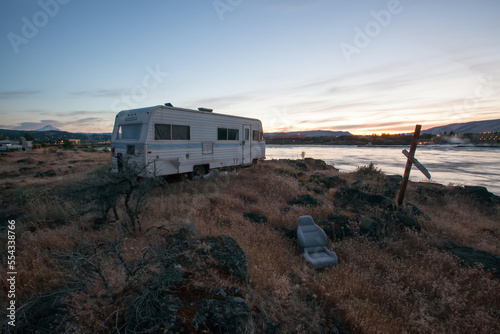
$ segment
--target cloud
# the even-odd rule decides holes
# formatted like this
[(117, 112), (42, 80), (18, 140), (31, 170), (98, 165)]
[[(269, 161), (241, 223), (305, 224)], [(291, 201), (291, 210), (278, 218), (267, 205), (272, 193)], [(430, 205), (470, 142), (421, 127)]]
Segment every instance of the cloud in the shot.
[(320, 4), (325, 2), (327, 0), (310, 0), (306, 1), (300, 0), (275, 0), (267, 2), (268, 8), (272, 10), (289, 12), (290, 11), (300, 11), (314, 7)]
[(242, 103), (246, 103), (249, 101), (254, 100), (256, 96), (258, 96), (257, 92), (253, 93), (249, 92), (244, 94), (232, 94), (209, 98), (202, 98), (190, 103), (191, 108), (197, 109), (199, 107), (204, 107), (211, 108), (215, 107), (221, 109), (225, 108), (229, 108), (233, 105)]
[(51, 125), (57, 127), (58, 129), (62, 125), (59, 121), (55, 120), (42, 120), (38, 122), (23, 122), (21, 123), (17, 126), (11, 127), (12, 130), (36, 130), (43, 127), (47, 125)]
[(102, 118), (94, 117), (87, 117), (89, 118), (84, 118), (64, 123), (67, 125), (91, 125), (96, 123), (102, 121)]
[(0, 92), (0, 99), (14, 99), (29, 98), (34, 96), (32, 95), (36, 95), (42, 92), (39, 90), (18, 90), (16, 91), (12, 91)]
[(59, 117), (70, 117), (88, 115), (111, 115), (114, 117), (117, 113), (113, 111), (66, 111), (62, 112), (51, 112), (49, 113)]
[(96, 117), (88, 117), (84, 118), (79, 118), (67, 121), (61, 121), (50, 119), (45, 120), (41, 120), (37, 122), (23, 122), (16, 126), (5, 127), (14, 130), (36, 130), (43, 127), (47, 125), (51, 125), (64, 131), (68, 131), (66, 129), (71, 128), (75, 129), (82, 130), (82, 128), (88, 129), (101, 128), (103, 123), (109, 122), (109, 119), (102, 118)]
[(123, 90), (119, 89), (97, 89), (93, 90), (85, 90), (73, 92), (70, 94), (77, 97), (98, 98), (114, 98), (119, 97), (123, 94)]

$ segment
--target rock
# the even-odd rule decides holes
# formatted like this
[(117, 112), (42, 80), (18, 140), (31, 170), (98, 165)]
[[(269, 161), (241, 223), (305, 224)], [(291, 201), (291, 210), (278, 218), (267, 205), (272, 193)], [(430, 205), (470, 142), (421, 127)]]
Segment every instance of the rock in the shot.
[(207, 237), (201, 240), (211, 246), (207, 253), (208, 256), (213, 258), (218, 263), (218, 267), (226, 274), (237, 280), (244, 282), (248, 282), (248, 273), (246, 257), (243, 251), (232, 237), (222, 235), (224, 236), (212, 237)]
[(55, 171), (53, 170), (49, 170), (42, 172), (38, 172), (33, 176), (36, 178), (53, 177), (55, 177), (57, 175)]
[(445, 189), (443, 185), (427, 184), (423, 184), (425, 185), (418, 186), (413, 193), (413, 196), (418, 198), (420, 202), (426, 203), (430, 201), (433, 201), (437, 199), (442, 199), (445, 195), (449, 193), (449, 191)]
[(296, 161), (294, 165), (294, 167), (300, 170), (307, 170), (307, 166), (304, 162)]
[(31, 164), (35, 162), (33, 159), (29, 158), (23, 158), (25, 159), (20, 159), (15, 162), (18, 163)]
[(7, 178), (15, 178), (20, 176), (22, 175), (16, 172), (2, 172), (4, 173), (0, 173), (0, 179)]
[(349, 226), (349, 218), (344, 216), (332, 214), (327, 217), (327, 220), (319, 220), (317, 224), (322, 228), (330, 239), (342, 239), (346, 237), (352, 236), (353, 234)]
[(384, 196), (376, 194), (372, 194), (366, 193), (358, 189), (350, 187), (342, 187), (336, 192), (335, 197), (334, 204), (347, 209), (351, 209), (357, 212), (367, 211), (371, 208), (392, 209), (396, 207), (395, 201), (388, 198)]
[(317, 206), (321, 205), (321, 201), (313, 197), (308, 194), (304, 195), (300, 195), (293, 199), (288, 202), (289, 205), (293, 205), (312, 206)]
[(268, 221), (267, 217), (263, 215), (251, 212), (249, 213), (244, 213), (243, 215), (244, 217), (252, 222), (257, 223), (267, 223)]
[(346, 184), (347, 182), (343, 179), (338, 176), (323, 177), (323, 176), (319, 174), (311, 175), (311, 176), (309, 180), (310, 182), (314, 182), (319, 185), (321, 185), (327, 188), (332, 188), (342, 186)]
[(214, 333), (251, 333), (255, 332), (254, 326), (252, 320), (252, 315), (250, 309), (245, 300), (239, 297), (227, 297), (223, 299), (214, 299), (204, 300), (200, 303), (192, 320), (192, 324), (195, 330), (200, 331), (207, 330)]
[(25, 173), (29, 172), (29, 171), (34, 169), (36, 167), (22, 167), (17, 170), (21, 173), (25, 174)]
[(410, 228), (414, 229), (418, 231), (421, 231), (421, 227), (419, 223), (414, 219), (405, 215), (404, 213), (398, 211), (395, 211), (391, 212), (387, 212), (384, 216), (384, 218), (389, 224), (397, 226)]
[(488, 191), (486, 187), (478, 186), (465, 186), (463, 187), (455, 187), (458, 193), (462, 194), (469, 197), (474, 200), (482, 204), (489, 206), (494, 206), (500, 204), (500, 196), (497, 196)]
[(495, 276), (500, 277), (500, 256), (491, 253), (468, 247), (462, 246), (457, 245), (453, 243), (449, 243), (448, 245), (444, 247), (446, 251), (447, 250), (452, 254), (460, 259), (462, 263), (469, 266), (473, 266), (477, 264), (481, 265), (484, 269), (491, 271)]
[(306, 158), (301, 160), (281, 159), (279, 161), (285, 162), (289, 165), (296, 169), (305, 171), (308, 170), (339, 170), (330, 165), (326, 164), (326, 162), (322, 160), (310, 158)]
[(311, 169), (316, 170), (336, 170), (333, 166), (326, 164), (326, 162), (322, 160), (318, 159), (308, 158), (306, 158), (303, 160), (307, 166), (311, 167)]
[(360, 234), (374, 237), (380, 240), (385, 237), (394, 232), (399, 231), (404, 228), (411, 228), (420, 231), (421, 227), (416, 220), (412, 218), (407, 216), (403, 213), (398, 211), (392, 211), (384, 214), (383, 218), (373, 217), (369, 217), (361, 216), (360, 221)]
[(360, 216), (360, 234), (369, 236), (381, 239), (388, 235), (387, 223), (383, 220), (375, 217), (370, 217)]
[(312, 190), (315, 194), (319, 195), (323, 195), (324, 193), (324, 191), (322, 189), (318, 188), (313, 188)]
[(405, 209), (413, 215), (416, 216), (422, 216), (426, 217), (426, 215), (415, 205), (409, 202), (406, 202), (405, 207)]

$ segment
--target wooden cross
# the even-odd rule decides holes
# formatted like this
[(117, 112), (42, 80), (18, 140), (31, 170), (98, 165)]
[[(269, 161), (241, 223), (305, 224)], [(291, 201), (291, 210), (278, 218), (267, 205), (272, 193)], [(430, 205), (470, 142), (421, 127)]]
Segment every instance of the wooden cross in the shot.
[(416, 124), (415, 130), (411, 145), (409, 153), (407, 150), (403, 150), (403, 154), (407, 157), (407, 161), (403, 178), (397, 199), (397, 204), (402, 205), (404, 198), (409, 179), (411, 168), (413, 164), (429, 179), (432, 178), (430, 174), (424, 166), (418, 162), (418, 160), (414, 158), (415, 153), (417, 146), (421, 128), (421, 125)]

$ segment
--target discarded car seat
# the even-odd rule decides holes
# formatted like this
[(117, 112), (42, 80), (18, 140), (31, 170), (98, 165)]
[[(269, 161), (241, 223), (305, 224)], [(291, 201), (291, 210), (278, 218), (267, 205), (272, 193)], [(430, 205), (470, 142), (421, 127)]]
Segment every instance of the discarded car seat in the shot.
[(338, 261), (337, 255), (331, 250), (327, 248), (329, 240), (322, 228), (315, 224), (313, 218), (310, 216), (301, 216), (299, 219), (299, 223), (297, 231), (297, 236), (305, 258), (305, 260), (316, 268), (328, 267), (337, 265)]

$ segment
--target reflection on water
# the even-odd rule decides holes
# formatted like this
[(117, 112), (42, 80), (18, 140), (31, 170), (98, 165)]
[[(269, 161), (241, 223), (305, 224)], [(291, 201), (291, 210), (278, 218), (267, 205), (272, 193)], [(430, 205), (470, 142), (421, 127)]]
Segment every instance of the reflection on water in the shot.
[[(500, 147), (460, 147), (444, 145), (418, 146), (415, 157), (429, 170), (433, 182), (444, 184), (485, 186), (493, 193), (500, 195)], [(301, 153), (305, 152), (306, 157), (321, 159), (343, 171), (353, 171), (359, 166), (367, 165), (372, 162), (385, 173), (403, 175), (406, 162), (406, 158), (402, 153), (403, 149), (410, 149), (406, 146), (365, 146), (361, 147), (351, 146), (291, 146), (270, 145), (266, 146), (266, 159), (279, 159), (283, 158), (300, 159)], [(427, 181), (424, 175), (413, 166), (410, 176), (411, 181)]]

